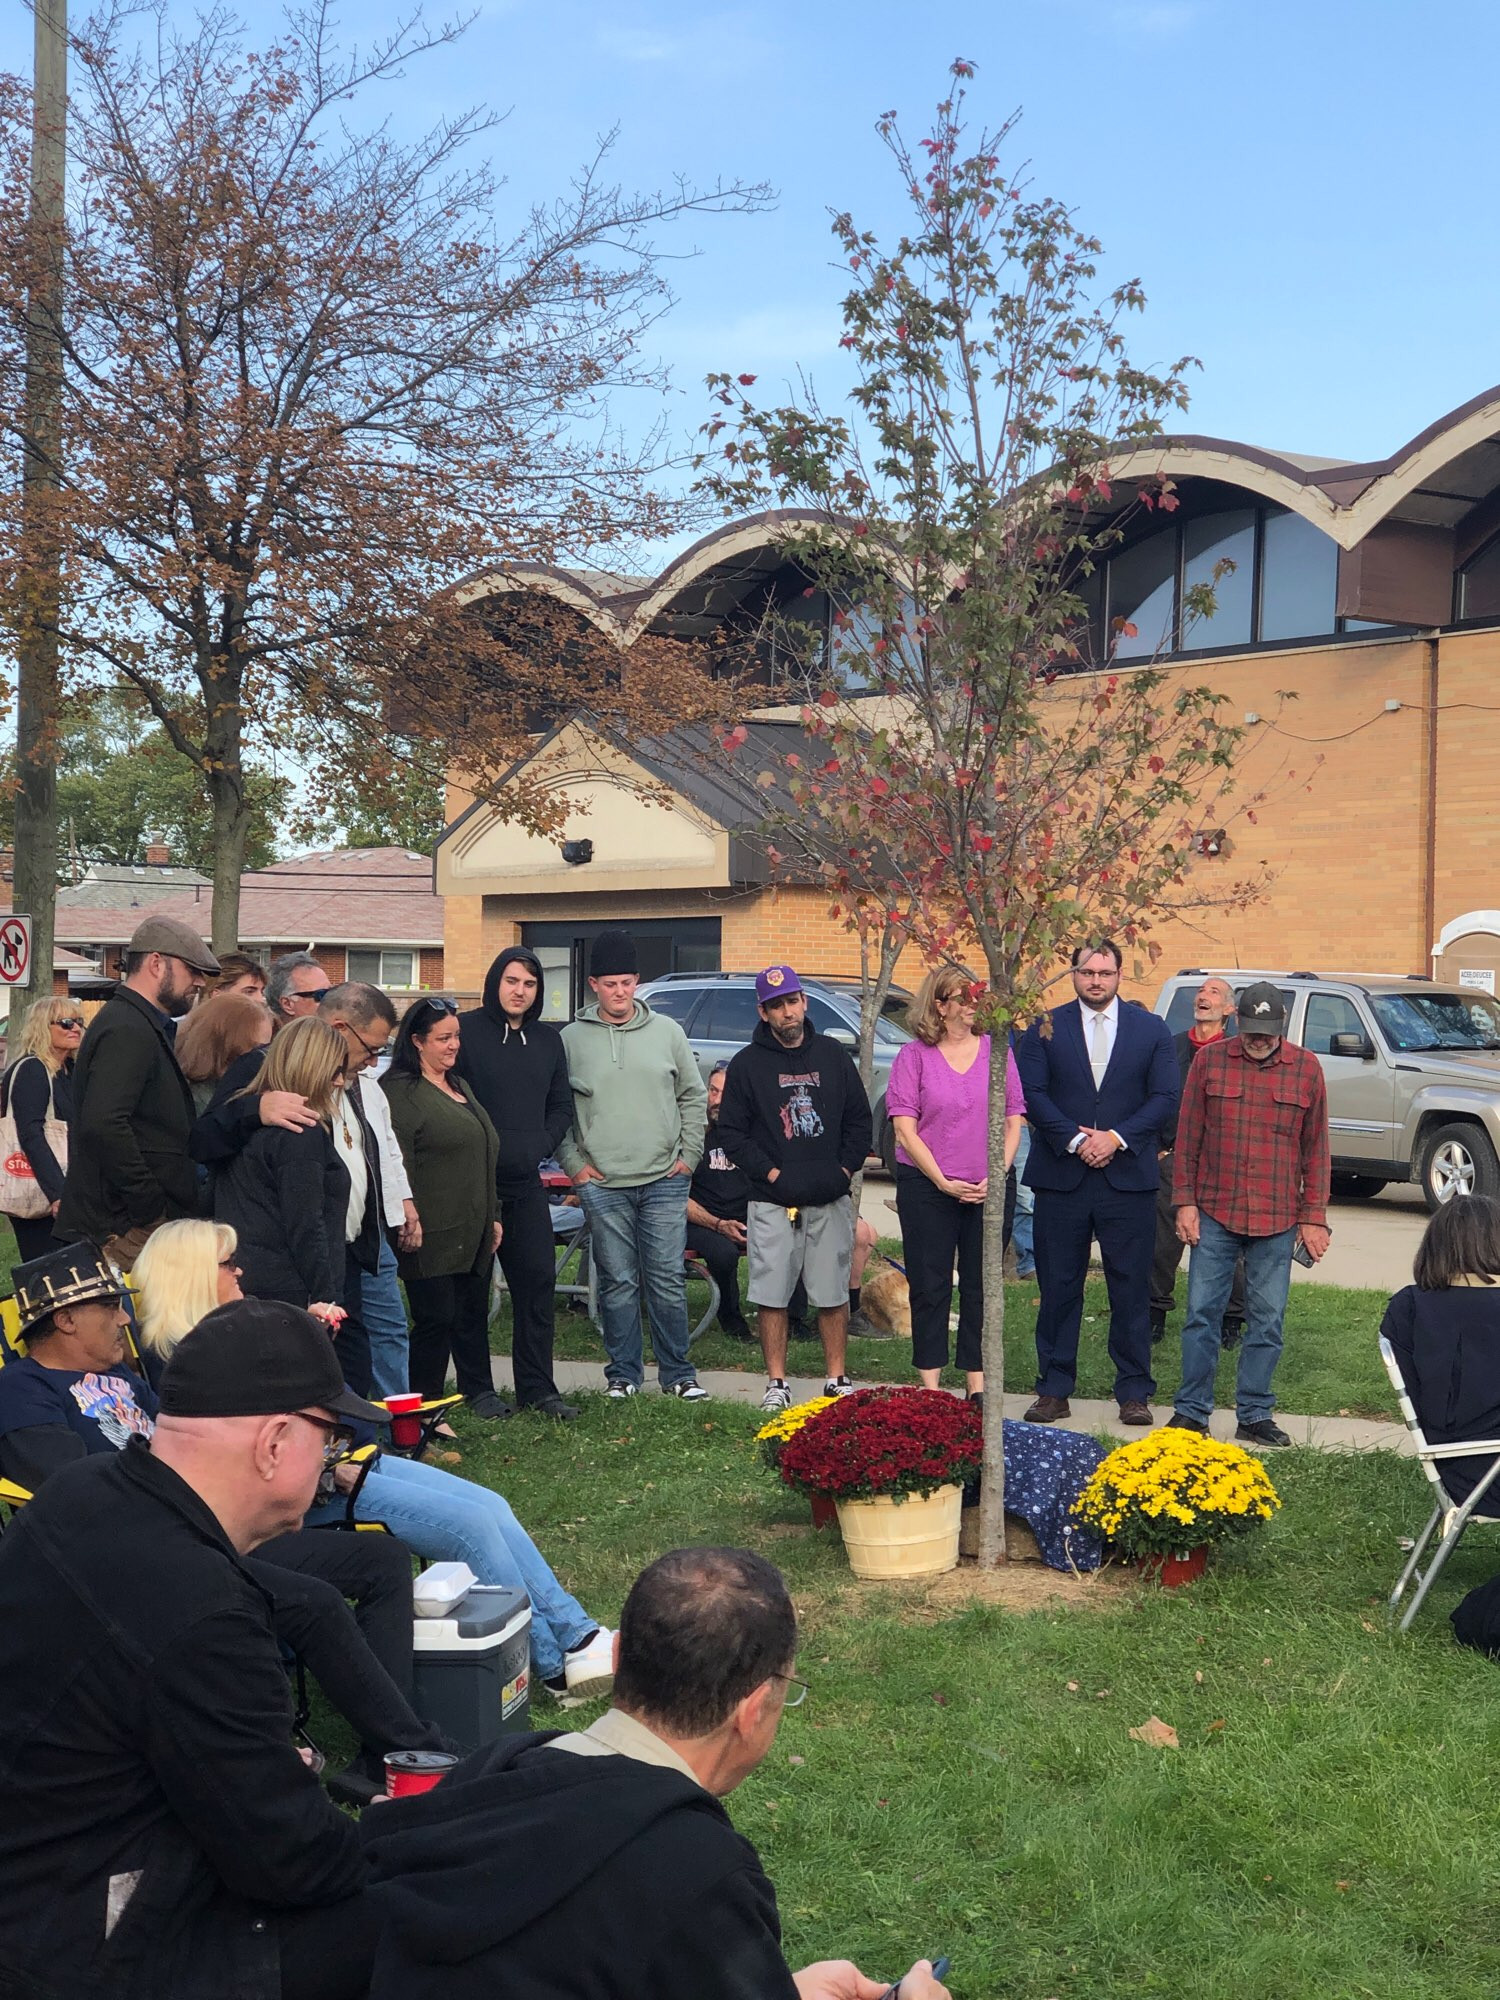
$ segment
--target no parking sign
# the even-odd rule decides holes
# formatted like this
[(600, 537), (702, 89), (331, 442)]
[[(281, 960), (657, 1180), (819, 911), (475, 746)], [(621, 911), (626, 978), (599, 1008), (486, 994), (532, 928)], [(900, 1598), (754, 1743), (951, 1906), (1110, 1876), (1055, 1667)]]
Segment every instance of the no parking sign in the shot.
[(24, 988), (31, 984), (32, 924), (29, 916), (12, 914), (0, 921), (0, 986)]

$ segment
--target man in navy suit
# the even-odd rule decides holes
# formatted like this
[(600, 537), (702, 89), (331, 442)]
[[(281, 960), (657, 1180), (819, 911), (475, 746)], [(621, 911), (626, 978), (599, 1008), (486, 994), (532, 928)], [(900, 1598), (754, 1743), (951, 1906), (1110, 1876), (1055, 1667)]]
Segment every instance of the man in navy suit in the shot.
[(1151, 1425), (1150, 1289), (1161, 1139), (1176, 1111), (1181, 1087), (1171, 1034), (1159, 1017), (1117, 997), (1123, 956), (1112, 939), (1075, 948), (1071, 973), (1077, 997), (1028, 1029), (1015, 1050), (1034, 1139), (1024, 1179), (1035, 1191), (1035, 1257), (1041, 1300), (1037, 1324), (1038, 1392), (1025, 1420), (1046, 1424), (1070, 1416), (1091, 1238), (1098, 1240), (1110, 1304), (1109, 1347), (1122, 1423)]

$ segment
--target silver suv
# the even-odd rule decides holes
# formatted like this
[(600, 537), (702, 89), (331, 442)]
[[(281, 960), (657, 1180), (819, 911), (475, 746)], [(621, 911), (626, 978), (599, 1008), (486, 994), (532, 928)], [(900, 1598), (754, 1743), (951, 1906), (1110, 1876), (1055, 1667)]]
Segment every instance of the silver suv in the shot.
[[(730, 1060), (751, 1038), (759, 1020), (754, 973), (692, 973), (667, 974), (641, 987), (640, 994), (655, 1011), (669, 1015), (683, 1026), (705, 1080), (717, 1062)], [(890, 1070), (900, 1047), (913, 1038), (903, 1021), (913, 995), (893, 986), (876, 1026), (871, 1096), (876, 1151), (887, 1171), (894, 1174), (894, 1135), (884, 1104)], [(801, 982), (807, 995), (809, 1025), (857, 1054), (860, 1013), (859, 982), (809, 977)]]
[(1485, 991), (1441, 986), (1422, 978), (1209, 967), (1179, 970), (1162, 988), (1154, 1009), (1175, 1033), (1189, 1026), (1196, 989), (1208, 975), (1225, 979), (1237, 994), (1253, 981), (1271, 980), (1289, 1004), (1288, 1037), (1317, 1055), (1324, 1073), (1328, 1097), (1334, 1192), (1346, 1197), (1373, 1195), (1388, 1183), (1416, 1180), (1432, 1210), (1459, 1192), (1500, 1197), (1500, 1004)]

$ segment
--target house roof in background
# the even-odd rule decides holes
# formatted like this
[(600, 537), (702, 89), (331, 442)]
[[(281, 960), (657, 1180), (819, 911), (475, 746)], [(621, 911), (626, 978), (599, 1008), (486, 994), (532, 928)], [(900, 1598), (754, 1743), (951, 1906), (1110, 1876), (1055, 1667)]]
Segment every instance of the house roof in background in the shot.
[(90, 908), (112, 907), (125, 908), (138, 906), (143, 895), (163, 894), (176, 890), (210, 886), (209, 878), (193, 868), (175, 865), (145, 864), (119, 864), (96, 862), (89, 865), (78, 884), (58, 889), (58, 909), (72, 905)]
[[(438, 949), (443, 943), (442, 900), (433, 892), (430, 856), (399, 847), (324, 850), (291, 858), (242, 877), (239, 941), (242, 946), (267, 946), (305, 940), (314, 944)], [(211, 887), (205, 879), (195, 886), (166, 890), (143, 880), (137, 895), (124, 904), (88, 898), (85, 885), (60, 894), (56, 922), (57, 941), (69, 945), (122, 945), (147, 915), (170, 915), (208, 936), (211, 918)]]

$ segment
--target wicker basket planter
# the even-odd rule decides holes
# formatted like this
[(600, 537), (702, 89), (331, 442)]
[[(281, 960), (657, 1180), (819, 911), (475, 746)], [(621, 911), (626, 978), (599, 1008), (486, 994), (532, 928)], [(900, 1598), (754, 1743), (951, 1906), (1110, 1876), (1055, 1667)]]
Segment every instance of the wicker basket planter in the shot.
[(869, 1580), (902, 1580), (932, 1577), (954, 1569), (958, 1564), (962, 1487), (954, 1483), (929, 1494), (839, 1501), (839, 1522), (851, 1569), (858, 1576)]

